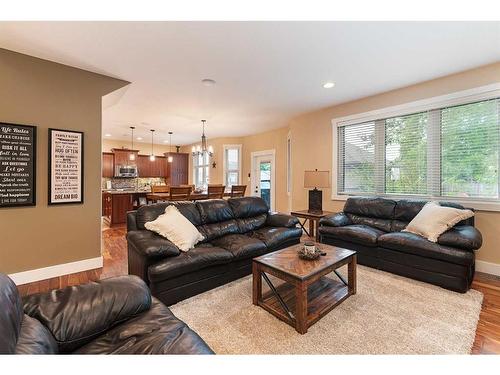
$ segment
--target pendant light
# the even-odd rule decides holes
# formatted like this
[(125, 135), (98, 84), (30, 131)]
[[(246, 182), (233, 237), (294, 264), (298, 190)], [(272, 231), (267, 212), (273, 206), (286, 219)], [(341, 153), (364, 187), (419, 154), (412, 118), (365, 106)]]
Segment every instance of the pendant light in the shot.
[(130, 161), (134, 161), (135, 159), (135, 154), (133, 150), (134, 148), (133, 144), (134, 138), (134, 131), (135, 127), (133, 126), (130, 127), (131, 131), (131, 148), (132, 152), (129, 155), (129, 159)]
[(195, 147), (194, 145), (192, 148), (192, 154), (193, 156), (197, 156), (201, 155), (208, 154), (209, 158), (213, 156), (213, 148), (214, 147), (210, 146), (207, 147), (207, 142), (206, 137), (204, 131), (206, 120), (201, 120), (202, 124), (202, 129), (201, 146), (199, 145)]
[(154, 150), (153, 141), (154, 131), (156, 131), (152, 129), (150, 130), (151, 132), (151, 153), (150, 158), (149, 158), (151, 162), (154, 162), (155, 160)]
[(168, 132), (169, 136), (169, 155), (167, 159), (169, 163), (171, 163), (173, 162), (173, 158), (171, 149), (172, 145), (172, 134), (174, 134), (170, 131)]

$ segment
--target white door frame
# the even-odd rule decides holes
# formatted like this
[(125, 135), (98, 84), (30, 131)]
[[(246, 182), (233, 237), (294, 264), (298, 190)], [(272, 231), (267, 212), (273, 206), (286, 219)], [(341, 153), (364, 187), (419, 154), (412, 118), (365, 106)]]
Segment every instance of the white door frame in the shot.
[(276, 160), (275, 156), (276, 152), (275, 149), (251, 152), (251, 195), (256, 197), (255, 190), (256, 180), (257, 176), (255, 175), (256, 165), (256, 158), (263, 156), (269, 156), (271, 161), (271, 205), (270, 210), (273, 211), (275, 210), (275, 194), (276, 188), (275, 184), (276, 164)]

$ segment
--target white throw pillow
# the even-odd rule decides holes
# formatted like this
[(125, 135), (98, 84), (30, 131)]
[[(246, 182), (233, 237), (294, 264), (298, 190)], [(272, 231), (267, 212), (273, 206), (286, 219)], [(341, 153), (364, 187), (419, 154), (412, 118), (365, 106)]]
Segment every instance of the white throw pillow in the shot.
[(165, 213), (161, 215), (155, 220), (150, 222), (146, 222), (145, 225), (146, 229), (157, 233), (166, 238), (178, 247), (181, 251), (187, 251), (194, 247), (198, 242), (204, 239), (203, 235), (196, 228), (187, 218), (183, 216), (175, 206), (170, 205), (165, 209)]
[(440, 206), (438, 202), (427, 202), (422, 209), (407, 226), (403, 231), (416, 234), (426, 238), (432, 242), (437, 242), (439, 236), (459, 222), (475, 215), (471, 210)]

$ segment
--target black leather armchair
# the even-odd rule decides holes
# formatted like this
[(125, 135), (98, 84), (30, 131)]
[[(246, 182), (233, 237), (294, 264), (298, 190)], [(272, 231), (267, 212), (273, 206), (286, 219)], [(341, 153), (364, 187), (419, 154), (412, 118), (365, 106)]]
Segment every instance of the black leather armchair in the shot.
[[(321, 242), (358, 251), (358, 263), (444, 287), (459, 292), (467, 292), (473, 279), (475, 268), (475, 251), (481, 247), (482, 243), (481, 233), (474, 227), (474, 219), (471, 218), (461, 222), (441, 235), (436, 244), (415, 234), (402, 231), (424, 206), (427, 201), (403, 200), (396, 201), (388, 199), (368, 197), (355, 197), (347, 199), (343, 212), (324, 217), (320, 220), (319, 229)], [(464, 208), (456, 203), (441, 202), (441, 205), (459, 208)]]
[(0, 354), (55, 354), (62, 353), (89, 354), (209, 354), (213, 353), (206, 343), (184, 323), (175, 317), (167, 307), (151, 296), (149, 290), (143, 281), (136, 277), (130, 276), (116, 277), (101, 281), (28, 296), (21, 299), (14, 283), (5, 274), (0, 274)]
[[(270, 252), (298, 243), (303, 231), (297, 227), (298, 219), (290, 215), (271, 213), (265, 201), (257, 197), (242, 197), (225, 200), (210, 200), (195, 202), (174, 202), (145, 206), (128, 214), (127, 238), (128, 248), (129, 273), (141, 277), (150, 287), (153, 295), (168, 305), (239, 278), (251, 273), (252, 258)], [(198, 229), (205, 239), (194, 248), (186, 252), (182, 252), (168, 240), (146, 229), (144, 224), (157, 218), (169, 204), (175, 205), (184, 216)]]

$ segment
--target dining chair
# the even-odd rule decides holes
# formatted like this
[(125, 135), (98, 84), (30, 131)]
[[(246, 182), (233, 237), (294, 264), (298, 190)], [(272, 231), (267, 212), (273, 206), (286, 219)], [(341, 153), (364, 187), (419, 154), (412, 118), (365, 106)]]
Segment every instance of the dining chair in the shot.
[(222, 185), (208, 185), (207, 196), (208, 194), (208, 199), (222, 199), (224, 195), (225, 188), (226, 187), (221, 184)]
[(180, 201), (189, 200), (189, 197), (191, 193), (191, 187), (172, 186), (171, 188), (170, 186), (170, 191), (169, 200), (172, 201)]
[(167, 185), (152, 185), (151, 188), (151, 192), (154, 193), (168, 193), (169, 191), (169, 186)]
[(195, 185), (193, 184), (182, 184), (178, 186), (183, 187), (189, 187), (191, 189), (190, 192), (191, 194), (195, 189)]
[(208, 187), (218, 187), (223, 186), (223, 184), (208, 184)]
[(245, 195), (246, 187), (248, 186), (244, 185), (232, 185), (231, 188), (231, 192), (230, 194), (231, 198), (236, 197), (242, 197)]

